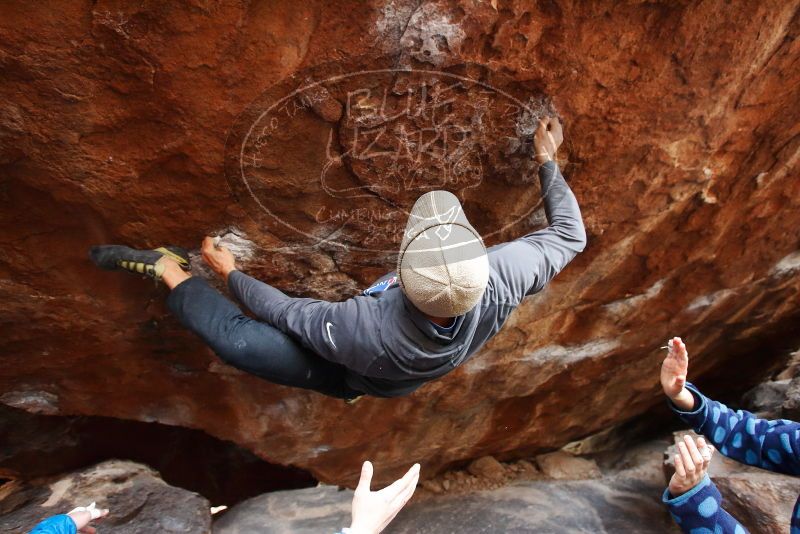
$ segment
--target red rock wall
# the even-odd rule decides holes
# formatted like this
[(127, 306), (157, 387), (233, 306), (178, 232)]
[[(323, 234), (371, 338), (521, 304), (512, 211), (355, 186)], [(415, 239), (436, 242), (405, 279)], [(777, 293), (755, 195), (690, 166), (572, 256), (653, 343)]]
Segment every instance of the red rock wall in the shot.
[[(0, 402), (41, 413), (101, 415), (192, 427), (240, 444), (271, 461), (306, 468), (325, 481), (351, 481), (361, 459), (373, 458), (386, 478), (416, 460), (430, 471), (489, 452), (501, 456), (550, 449), (645, 412), (658, 402), (658, 348), (670, 334), (685, 336), (693, 355), (693, 376), (719, 377), (722, 369), (763, 370), (772, 362), (753, 353), (759, 342), (797, 337), (800, 260), (800, 40), (800, 2), (529, 2), (381, 2), (60, 2), (6, 3), (0, 6), (0, 324)], [(347, 88), (318, 98), (299, 122), (280, 130), (270, 161), (252, 167), (258, 182), (248, 197), (236, 172), (236, 145), (276, 94), (325, 75), (387, 66), (451, 72), (492, 86), (485, 128), (468, 128), (480, 157), (466, 168), (480, 170), (480, 186), (464, 194), (466, 210), (485, 234), (515, 223), (487, 240), (493, 243), (538, 226), (542, 211), (524, 216), (538, 194), (518, 136), (498, 111), (500, 88), (517, 98), (550, 99), (566, 123), (563, 167), (583, 208), (590, 247), (541, 295), (528, 299), (497, 338), (463, 368), (401, 400), (366, 399), (352, 406), (311, 393), (274, 386), (227, 368), (165, 313), (164, 290), (127, 276), (96, 271), (85, 258), (89, 244), (112, 241), (152, 247), (167, 242), (195, 247), (204, 234), (236, 226), (256, 244), (245, 270), (292, 293), (339, 299), (350, 295), (392, 266), (390, 255), (361, 250), (366, 237), (391, 227), (353, 216), (336, 246), (322, 246), (318, 230), (337, 231), (321, 209), (353, 208), (359, 201), (318, 192), (326, 141), (342, 154), (353, 126), (339, 108)], [(332, 176), (339, 190), (352, 184), (402, 206), (417, 194), (412, 188), (377, 191), (387, 167), (349, 156)], [(473, 84), (456, 97), (454, 118), (465, 103), (480, 101)], [(384, 231), (375, 247), (391, 250), (393, 235)], [(276, 219), (312, 234), (315, 244)], [(428, 180), (442, 169), (434, 164), (421, 175)]]

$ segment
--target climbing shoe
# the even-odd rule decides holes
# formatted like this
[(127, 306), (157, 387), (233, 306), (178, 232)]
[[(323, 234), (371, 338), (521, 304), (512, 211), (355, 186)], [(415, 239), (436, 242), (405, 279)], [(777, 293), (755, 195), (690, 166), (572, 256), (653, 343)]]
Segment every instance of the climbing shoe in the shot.
[(345, 401), (344, 402), (348, 405), (353, 405), (355, 404), (365, 396), (366, 395), (360, 395), (358, 396), (353, 398), (345, 399)]
[(178, 263), (184, 271), (190, 270), (189, 256), (185, 249), (174, 246), (166, 246), (151, 250), (139, 250), (120, 245), (101, 245), (91, 247), (89, 254), (90, 259), (100, 268), (108, 270), (116, 270), (121, 269), (147, 276), (159, 282), (165, 268), (163, 264), (157, 262), (163, 257), (167, 257)]

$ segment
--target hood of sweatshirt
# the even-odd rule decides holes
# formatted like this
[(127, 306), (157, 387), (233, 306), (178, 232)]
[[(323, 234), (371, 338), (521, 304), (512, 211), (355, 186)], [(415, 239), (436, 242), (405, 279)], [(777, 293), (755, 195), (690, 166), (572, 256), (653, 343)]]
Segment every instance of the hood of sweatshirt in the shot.
[(464, 315), (457, 317), (452, 327), (446, 332), (442, 332), (421, 312), (414, 306), (398, 286), (384, 292), (380, 299), (383, 310), (380, 331), (381, 344), (384, 352), (400, 369), (410, 377), (427, 378), (436, 377), (445, 374), (460, 364), (467, 355), (478, 323), (479, 305)]

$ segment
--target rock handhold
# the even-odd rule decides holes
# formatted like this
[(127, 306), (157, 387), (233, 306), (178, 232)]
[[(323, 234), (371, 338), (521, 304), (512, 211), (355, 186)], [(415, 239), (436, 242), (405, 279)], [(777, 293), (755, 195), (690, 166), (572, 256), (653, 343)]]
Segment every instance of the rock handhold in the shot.
[(599, 478), (601, 473), (599, 468), (594, 460), (574, 456), (562, 451), (557, 451), (552, 453), (537, 456), (536, 460), (542, 472), (546, 477), (558, 480), (586, 479)]
[(299, 101), (301, 105), (310, 107), (318, 116), (327, 122), (336, 123), (341, 119), (343, 110), (342, 104), (332, 96), (323, 85), (309, 79), (305, 81), (309, 87), (295, 98)]
[(506, 473), (504, 466), (492, 456), (484, 456), (470, 463), (467, 469), (469, 473), (477, 477), (486, 478), (492, 480), (500, 480), (504, 478)]

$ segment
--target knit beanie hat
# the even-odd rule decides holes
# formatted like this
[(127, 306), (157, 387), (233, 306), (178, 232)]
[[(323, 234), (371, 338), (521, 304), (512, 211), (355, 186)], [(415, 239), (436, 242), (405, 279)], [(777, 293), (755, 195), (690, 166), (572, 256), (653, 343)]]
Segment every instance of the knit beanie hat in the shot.
[(417, 200), (411, 211), (400, 248), (397, 270), (402, 288), (411, 302), (422, 312), (435, 317), (453, 317), (465, 314), (479, 302), (487, 285), (489, 276), (489, 264), (486, 250), (481, 237), (468, 221), (457, 197), (450, 192), (438, 190), (426, 193)]

